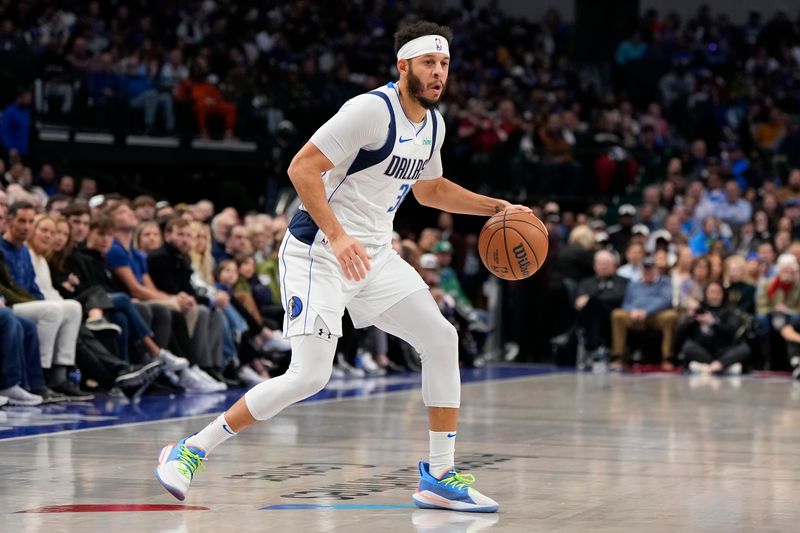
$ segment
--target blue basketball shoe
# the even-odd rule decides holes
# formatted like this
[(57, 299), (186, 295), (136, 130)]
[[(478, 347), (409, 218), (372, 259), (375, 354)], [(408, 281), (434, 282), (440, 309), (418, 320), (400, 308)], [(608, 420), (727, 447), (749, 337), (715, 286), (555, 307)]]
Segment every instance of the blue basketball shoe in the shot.
[(154, 469), (156, 477), (166, 490), (179, 500), (184, 501), (195, 472), (199, 469), (202, 471), (206, 452), (200, 448), (185, 445), (186, 438), (178, 442), (169, 444), (163, 448), (159, 460), (159, 465)]
[(468, 487), (476, 480), (472, 474), (462, 474), (452, 470), (444, 475), (441, 480), (437, 479), (430, 474), (428, 462), (419, 461), (419, 469), (421, 478), (418, 490), (413, 497), (414, 502), (418, 507), (426, 509), (441, 509), (459, 511), (492, 513), (498, 511), (499, 505), (493, 500), (483, 495), (475, 489)]

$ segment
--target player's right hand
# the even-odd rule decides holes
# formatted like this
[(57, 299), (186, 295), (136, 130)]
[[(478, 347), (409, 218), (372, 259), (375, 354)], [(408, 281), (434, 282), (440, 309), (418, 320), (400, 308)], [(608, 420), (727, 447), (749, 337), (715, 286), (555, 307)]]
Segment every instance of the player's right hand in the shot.
[(370, 261), (371, 257), (367, 253), (363, 245), (356, 240), (343, 232), (342, 235), (334, 239), (329, 240), (331, 248), (344, 273), (346, 279), (359, 281), (366, 277), (366, 272), (371, 269)]

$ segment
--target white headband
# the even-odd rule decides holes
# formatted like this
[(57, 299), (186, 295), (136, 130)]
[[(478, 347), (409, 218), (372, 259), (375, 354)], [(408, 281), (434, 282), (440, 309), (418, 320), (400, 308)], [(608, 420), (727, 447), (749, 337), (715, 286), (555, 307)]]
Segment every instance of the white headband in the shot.
[(397, 59), (411, 59), (425, 54), (434, 53), (440, 53), (450, 57), (449, 50), (449, 45), (447, 39), (439, 35), (425, 35), (412, 40), (403, 45), (397, 53)]

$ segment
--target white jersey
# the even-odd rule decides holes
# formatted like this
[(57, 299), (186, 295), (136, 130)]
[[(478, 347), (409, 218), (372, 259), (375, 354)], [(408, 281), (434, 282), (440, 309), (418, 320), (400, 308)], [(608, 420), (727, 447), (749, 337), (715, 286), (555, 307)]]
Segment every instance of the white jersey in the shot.
[[(329, 204), (340, 223), (348, 234), (366, 246), (378, 246), (390, 243), (395, 212), (418, 179), (436, 179), (443, 174), (440, 152), (445, 133), (444, 121), (438, 111), (430, 110), (422, 123), (413, 124), (403, 111), (395, 83), (390, 83), (385, 86), (351, 99), (311, 137), (311, 141), (335, 166), (322, 175)], [(319, 229), (302, 205), (289, 224), (290, 233), (305, 244), (313, 242)]]

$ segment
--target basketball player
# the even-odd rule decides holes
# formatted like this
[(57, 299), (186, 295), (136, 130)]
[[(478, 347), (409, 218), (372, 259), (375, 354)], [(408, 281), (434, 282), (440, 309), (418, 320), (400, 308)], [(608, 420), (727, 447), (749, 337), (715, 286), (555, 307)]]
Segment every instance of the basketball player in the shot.
[(215, 447), (256, 422), (268, 420), (288, 406), (320, 391), (330, 378), (343, 313), (346, 306), (357, 328), (373, 325), (410, 343), (421, 355), (423, 400), (429, 411), (430, 462), (419, 461), (421, 480), (413, 499), (418, 507), (479, 512), (496, 512), (499, 504), (470, 487), (475, 477), (455, 470), (454, 453), (460, 398), (457, 331), (442, 315), (418, 273), (391, 249), (394, 214), (411, 189), (421, 204), (450, 212), (488, 216), (506, 209), (525, 211), (530, 209), (497, 199), (475, 194), (442, 177), (441, 147), (446, 133), (443, 118), (435, 108), (445, 89), (448, 75), (450, 30), (430, 22), (418, 22), (400, 29), (394, 37), (400, 80), (350, 100), (312, 136), (291, 162), (288, 172), (303, 204), (291, 221), (279, 252), (282, 300), (286, 312), (283, 331), (291, 339), (292, 359), (287, 373), (253, 387), (227, 411), (198, 433), (163, 448), (156, 471), (160, 483), (179, 500), (184, 500), (196, 469)]

